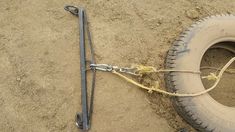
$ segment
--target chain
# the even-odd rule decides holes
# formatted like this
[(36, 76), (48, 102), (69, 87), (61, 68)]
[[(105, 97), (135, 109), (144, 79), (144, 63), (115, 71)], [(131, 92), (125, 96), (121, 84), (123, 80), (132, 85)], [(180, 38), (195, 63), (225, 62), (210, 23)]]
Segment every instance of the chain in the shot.
[(122, 73), (124, 73), (136, 76), (139, 76), (142, 75), (137, 73), (137, 68), (132, 68), (122, 67), (114, 66), (106, 64), (90, 64), (90, 69), (108, 72), (112, 72), (114, 71)]

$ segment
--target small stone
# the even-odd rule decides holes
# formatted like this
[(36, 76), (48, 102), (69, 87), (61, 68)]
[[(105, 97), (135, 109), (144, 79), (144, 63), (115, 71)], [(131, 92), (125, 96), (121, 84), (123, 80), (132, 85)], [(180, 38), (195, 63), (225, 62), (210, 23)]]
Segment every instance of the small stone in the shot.
[(225, 11), (229, 14), (233, 14), (229, 11)]
[(195, 9), (198, 11), (200, 10), (200, 7), (197, 6)]
[(19, 77), (17, 77), (16, 80), (19, 81), (22, 79)]
[(194, 10), (187, 10), (186, 12), (186, 16), (191, 19), (195, 19), (199, 18), (199, 14), (198, 11)]

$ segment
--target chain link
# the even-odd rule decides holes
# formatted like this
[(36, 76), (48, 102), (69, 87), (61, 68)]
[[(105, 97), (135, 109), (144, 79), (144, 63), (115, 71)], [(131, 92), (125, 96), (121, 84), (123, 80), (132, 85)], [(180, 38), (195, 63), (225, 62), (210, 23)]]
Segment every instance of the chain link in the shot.
[(94, 70), (94, 69), (97, 70), (102, 71), (111, 72), (113, 70), (113, 66), (106, 64), (90, 64), (90, 68)]
[(110, 72), (114, 71), (123, 73), (130, 74), (136, 76), (140, 76), (140, 74), (137, 74), (137, 70), (136, 68), (132, 68), (122, 67), (114, 66), (106, 64), (90, 64), (90, 68), (93, 69), (101, 71)]

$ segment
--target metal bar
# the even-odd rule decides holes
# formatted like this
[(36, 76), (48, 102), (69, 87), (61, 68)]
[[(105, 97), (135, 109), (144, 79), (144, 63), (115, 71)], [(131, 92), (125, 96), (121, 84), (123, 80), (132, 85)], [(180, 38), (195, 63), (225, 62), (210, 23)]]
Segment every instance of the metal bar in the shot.
[[(91, 127), (91, 123), (93, 110), (94, 100), (95, 85), (96, 73), (96, 69), (92, 69), (92, 73), (91, 88), (90, 102), (89, 109), (88, 117), (89, 123), (89, 128)], [(95, 61), (94, 50), (92, 41), (91, 34), (89, 28), (88, 20), (87, 16), (88, 17), (85, 11), (84, 12), (84, 23), (87, 35), (89, 45), (90, 49), (91, 57), (91, 64), (95, 64), (96, 63)]]
[(86, 71), (86, 62), (85, 45), (85, 38), (84, 21), (84, 9), (80, 8), (79, 11), (79, 24), (80, 40), (80, 62), (81, 80), (81, 94), (82, 112), (82, 129), (84, 130), (88, 130), (89, 128), (88, 111), (87, 94), (87, 88)]
[(76, 119), (76, 124), (78, 127), (79, 128), (86, 131), (91, 127), (91, 122), (93, 110), (94, 94), (95, 86), (96, 70), (95, 68), (91, 69), (92, 73), (91, 92), (90, 103), (88, 108), (88, 102), (87, 98), (88, 98), (87, 88), (87, 84), (86, 65), (86, 58), (85, 39), (85, 35), (87, 35), (90, 49), (91, 57), (90, 64), (95, 64), (94, 50), (93, 48), (90, 31), (89, 30), (86, 13), (84, 9), (69, 5), (66, 5), (64, 8), (65, 10), (78, 17), (79, 17), (79, 21), (80, 45), (80, 61), (81, 81), (81, 96), (82, 112), (81, 114), (77, 114)]

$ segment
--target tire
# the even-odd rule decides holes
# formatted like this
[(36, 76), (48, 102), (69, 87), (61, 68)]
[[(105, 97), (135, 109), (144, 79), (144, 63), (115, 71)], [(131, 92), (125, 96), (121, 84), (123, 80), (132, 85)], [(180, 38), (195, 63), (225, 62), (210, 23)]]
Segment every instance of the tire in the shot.
[[(216, 48), (215, 44), (219, 42), (230, 41), (235, 42), (235, 16), (231, 15), (221, 15), (215, 16), (208, 17), (198, 22), (193, 25), (187, 30), (181, 34), (179, 40), (176, 41), (170, 49), (166, 57), (165, 64), (166, 69), (172, 69), (187, 70), (200, 71), (200, 66), (202, 58), (204, 54), (209, 48), (214, 46)], [(235, 132), (235, 108), (222, 105), (215, 100), (207, 93), (203, 95), (195, 97), (172, 97), (172, 102), (175, 109), (182, 118), (184, 119), (198, 131), (207, 132)], [(203, 85), (199, 74), (195, 74), (174, 72), (170, 72), (165, 74), (165, 80), (168, 91), (180, 93), (194, 93), (205, 90)], [(223, 46), (216, 46), (219, 48), (223, 48), (235, 51), (231, 44)]]

